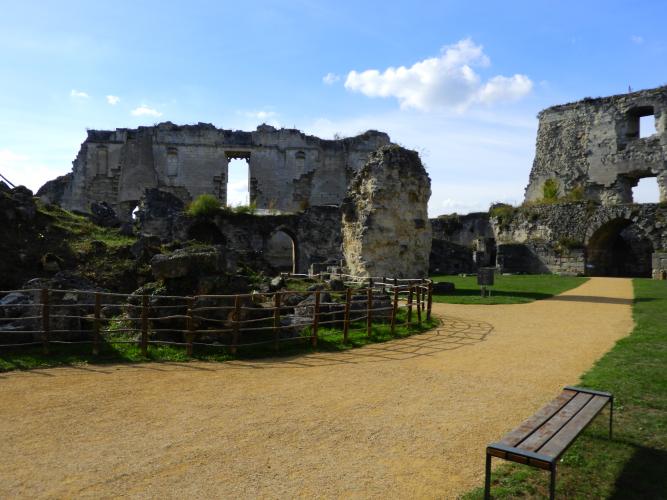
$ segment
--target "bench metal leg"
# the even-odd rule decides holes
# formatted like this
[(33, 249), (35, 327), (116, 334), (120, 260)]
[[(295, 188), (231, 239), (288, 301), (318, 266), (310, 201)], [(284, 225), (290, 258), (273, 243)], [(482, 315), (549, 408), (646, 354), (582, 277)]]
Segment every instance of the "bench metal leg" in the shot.
[(555, 498), (555, 494), (556, 472), (556, 463), (553, 463), (551, 467), (550, 489), (550, 500), (554, 500)]
[(610, 399), (610, 403), (609, 424), (609, 439), (611, 440), (613, 436), (613, 414), (614, 400), (613, 395)]
[(485, 483), (485, 487), (484, 496), (485, 500), (490, 500), (490, 493), (491, 471), (491, 464), (492, 456), (487, 452), (486, 459), (486, 464)]

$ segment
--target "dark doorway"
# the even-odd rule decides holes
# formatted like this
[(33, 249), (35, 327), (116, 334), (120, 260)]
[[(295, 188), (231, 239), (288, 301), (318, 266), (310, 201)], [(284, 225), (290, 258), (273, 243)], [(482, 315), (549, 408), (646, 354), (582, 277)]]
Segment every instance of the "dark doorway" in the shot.
[(220, 230), (212, 221), (204, 220), (197, 220), (188, 230), (188, 238), (191, 239), (210, 244), (226, 244), (226, 239)]
[(643, 234), (641, 230), (626, 219), (616, 219), (603, 225), (591, 236), (586, 249), (586, 275), (591, 276), (632, 277), (651, 277), (651, 257), (653, 250), (651, 241)]
[(264, 257), (268, 264), (277, 271), (284, 272), (296, 273), (297, 246), (293, 236), (282, 230), (278, 230), (272, 234), (266, 242), (264, 253)]

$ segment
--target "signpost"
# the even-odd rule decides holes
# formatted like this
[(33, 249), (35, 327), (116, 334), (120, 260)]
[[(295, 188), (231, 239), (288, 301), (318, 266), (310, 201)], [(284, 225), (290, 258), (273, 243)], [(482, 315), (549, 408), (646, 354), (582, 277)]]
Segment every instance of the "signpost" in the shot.
[(477, 283), (481, 288), (481, 297), (484, 297), (485, 295), (490, 296), (492, 292), (487, 287), (494, 285), (495, 267), (480, 267), (478, 271), (477, 279)]

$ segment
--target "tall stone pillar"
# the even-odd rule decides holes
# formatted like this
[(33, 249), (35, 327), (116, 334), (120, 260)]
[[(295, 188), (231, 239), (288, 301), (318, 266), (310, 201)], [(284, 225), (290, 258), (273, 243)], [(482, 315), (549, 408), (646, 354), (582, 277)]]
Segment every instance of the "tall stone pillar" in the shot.
[(430, 179), (416, 152), (394, 145), (381, 147), (370, 155), (368, 161), (357, 173), (350, 184), (342, 208), (342, 223), (343, 251), (347, 266), (352, 275), (406, 278), (420, 278), (428, 276), (429, 258), (432, 236), (427, 207), (431, 192)]

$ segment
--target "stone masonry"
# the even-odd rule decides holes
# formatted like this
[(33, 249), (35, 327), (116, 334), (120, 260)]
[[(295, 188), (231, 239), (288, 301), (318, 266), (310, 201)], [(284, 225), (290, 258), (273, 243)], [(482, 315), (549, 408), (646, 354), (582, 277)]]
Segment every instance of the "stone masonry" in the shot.
[(311, 206), (339, 205), (344, 198), (348, 184), (367, 159), (369, 153), (391, 142), (387, 134), (371, 130), (355, 137), (338, 140), (325, 140), (291, 129), (277, 129), (268, 125), (262, 125), (252, 132), (224, 130), (205, 124), (179, 126), (166, 121), (155, 126), (111, 131), (90, 130), (73, 164), (72, 172), (47, 183), (37, 194), (46, 202), (56, 203), (67, 209), (88, 212), (92, 202), (107, 202), (122, 220), (128, 220), (147, 189), (153, 188), (172, 194), (186, 204), (202, 193), (214, 194), (224, 205), (226, 198), (229, 160), (237, 158), (247, 159), (249, 167), (249, 202), (261, 208), (291, 212), (303, 210)]
[[(551, 107), (540, 112), (535, 158), (525, 196), (526, 202), (542, 199), (544, 183), (551, 178), (556, 182), (561, 197), (577, 189), (582, 191), (585, 199), (599, 201), (606, 205), (621, 203), (632, 203), (632, 189), (641, 178), (656, 177), (660, 191), (660, 202), (667, 202), (667, 86), (602, 98), (587, 98), (577, 102)], [(656, 133), (646, 138), (640, 128), (641, 118), (654, 120)]]
[(427, 277), (428, 273), (432, 234), (427, 212), (427, 204), (431, 194), (430, 179), (421, 162), (417, 153), (394, 145), (382, 147), (370, 156), (368, 161), (351, 182), (347, 196), (342, 206), (342, 219), (343, 253), (351, 274), (361, 276), (409, 278)]

